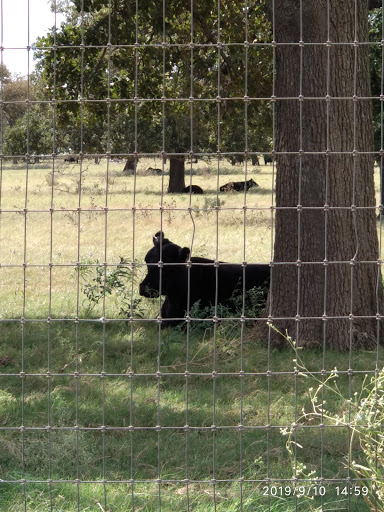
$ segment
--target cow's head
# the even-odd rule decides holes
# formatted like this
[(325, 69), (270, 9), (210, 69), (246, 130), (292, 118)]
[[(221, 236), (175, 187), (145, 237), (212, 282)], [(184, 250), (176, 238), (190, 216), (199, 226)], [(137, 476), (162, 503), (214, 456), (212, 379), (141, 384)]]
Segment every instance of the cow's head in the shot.
[(252, 179), (251, 179), (247, 181), (247, 185), (248, 189), (252, 187), (256, 187), (259, 185)]
[(147, 266), (147, 275), (144, 280), (140, 283), (140, 295), (151, 298), (159, 296), (159, 294), (164, 295), (174, 294), (183, 290), (186, 283), (187, 275), (185, 263), (189, 258), (190, 250), (186, 247), (183, 248), (173, 243), (165, 237), (163, 232), (157, 232), (153, 238), (153, 246), (146, 255), (145, 259)]

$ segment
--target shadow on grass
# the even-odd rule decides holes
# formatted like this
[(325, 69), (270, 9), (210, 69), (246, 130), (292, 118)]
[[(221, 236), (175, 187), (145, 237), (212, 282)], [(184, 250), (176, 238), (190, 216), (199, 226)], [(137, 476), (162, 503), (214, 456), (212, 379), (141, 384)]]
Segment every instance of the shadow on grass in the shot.
[[(250, 335), (241, 343), (240, 328), (193, 328), (187, 337), (187, 332), (168, 328), (162, 331), (151, 324), (140, 324), (132, 328), (123, 321), (104, 325), (85, 322), (28, 322), (23, 326), (7, 323), (1, 323), (0, 354), (11, 359), (0, 369), (0, 424), (10, 430), (0, 430), (1, 455), (0, 474), (1, 479), (90, 481), (106, 479), (116, 483), (133, 479), (147, 482), (146, 501), (152, 503), (148, 486), (158, 478), (180, 481), (186, 478), (200, 482), (198, 491), (190, 490), (192, 500), (201, 497), (194, 510), (210, 510), (212, 495), (206, 493), (211, 480), (232, 481), (222, 485), (223, 512), (232, 499), (236, 511), (240, 499), (236, 490), (240, 477), (253, 480), (292, 478), (292, 471), (280, 427), (293, 424), (297, 410), (310, 407), (308, 388), (317, 384), (310, 376), (304, 378), (294, 374), (294, 353), (289, 349), (268, 351), (266, 344), (251, 340)], [(344, 478), (348, 476), (345, 466), (349, 432), (341, 428), (298, 429), (297, 441), (304, 449), (300, 456), (309, 467), (318, 468), (321, 460), (323, 478)], [(310, 371), (319, 371), (322, 367), (348, 369), (350, 363), (344, 354), (309, 349), (301, 354)], [(65, 498), (64, 510), (75, 510), (77, 499), (72, 485), (57, 483), (61, 493), (53, 493), (54, 499)], [(376, 354), (365, 351), (353, 354), (352, 367), (356, 370), (375, 368)], [(20, 497), (15, 485), (6, 484), (1, 500), (2, 510), (10, 510)], [(245, 484), (243, 491), (253, 491), (249, 512), (262, 503), (262, 485)], [(174, 483), (162, 489), (166, 504), (174, 496), (179, 505), (182, 486)], [(49, 488), (43, 488), (37, 497), (27, 482), (27, 502), (49, 497)], [(339, 378), (338, 386), (348, 396), (351, 383), (349, 375)], [(81, 483), (84, 502), (96, 493), (97, 483), (92, 489)], [(338, 410), (346, 405), (328, 396), (326, 408)], [(352, 388), (356, 390), (363, 375), (355, 374)], [(140, 482), (133, 492), (140, 494)], [(114, 485), (107, 483), (108, 494)], [(283, 510), (290, 510), (287, 501)]]

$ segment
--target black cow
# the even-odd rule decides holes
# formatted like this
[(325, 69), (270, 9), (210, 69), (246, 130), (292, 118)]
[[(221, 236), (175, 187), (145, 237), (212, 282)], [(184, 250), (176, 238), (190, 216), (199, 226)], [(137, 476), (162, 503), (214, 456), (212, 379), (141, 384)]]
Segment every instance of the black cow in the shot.
[(200, 186), (196, 185), (190, 185), (182, 189), (181, 193), (185, 193), (200, 194), (204, 194), (204, 192), (202, 188)]
[[(188, 307), (188, 284), (189, 286), (189, 308), (199, 300), (201, 309), (215, 304), (216, 288), (216, 271), (217, 273), (217, 303), (231, 308), (231, 299), (236, 293), (241, 296), (243, 289), (243, 275), (244, 267), (240, 264), (231, 264), (220, 262), (216, 268), (213, 260), (199, 257), (190, 257), (190, 250), (186, 247), (180, 247), (164, 237), (163, 232), (157, 232), (153, 239), (154, 246), (147, 253), (145, 259), (147, 266), (147, 275), (140, 285), (140, 295), (147, 297), (158, 297), (160, 293), (166, 296), (161, 312), (162, 319), (175, 319), (162, 321), (162, 327), (179, 324), (185, 315)], [(255, 287), (259, 287), (269, 281), (270, 273), (270, 265), (262, 264), (246, 264), (245, 269), (245, 290), (250, 290)], [(188, 268), (190, 260), (190, 275), (188, 278)], [(160, 273), (159, 261), (162, 268)]]
[(230, 182), (220, 187), (220, 192), (227, 192), (234, 191), (238, 192), (246, 190), (248, 190), (253, 187), (257, 187), (259, 185), (252, 179), (249, 180), (241, 182)]
[[(232, 155), (228, 157), (230, 161), (233, 166), (237, 164), (238, 163), (244, 163), (245, 159), (244, 155)], [(250, 156), (250, 158), (253, 166), (254, 165), (259, 165), (259, 160), (258, 155), (254, 155), (254, 154)]]
[(162, 174), (162, 169), (158, 168), (154, 168), (150, 167), (146, 169), (147, 174), (148, 173), (160, 175)]
[(66, 157), (68, 158), (64, 158), (64, 162), (74, 163), (78, 163), (79, 159), (74, 157)]

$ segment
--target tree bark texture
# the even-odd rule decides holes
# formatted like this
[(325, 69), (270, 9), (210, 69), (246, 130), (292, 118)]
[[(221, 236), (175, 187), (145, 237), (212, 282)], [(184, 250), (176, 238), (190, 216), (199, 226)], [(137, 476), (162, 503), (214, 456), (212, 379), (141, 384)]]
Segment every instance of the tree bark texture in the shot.
[[(288, 332), (300, 346), (325, 343), (330, 348), (347, 350), (351, 345), (369, 348), (377, 344), (377, 320), (360, 318), (377, 315), (381, 294), (379, 285), (378, 244), (374, 209), (375, 201), (373, 172), (374, 156), (363, 152), (373, 151), (372, 101), (362, 99), (370, 96), (368, 45), (352, 44), (356, 41), (368, 41), (368, 0), (358, 0), (355, 20), (355, 3), (348, 0), (331, 0), (328, 21), (327, 0), (306, 0), (303, 4), (301, 25), (299, 3), (295, 0), (275, 0), (275, 38), (277, 43), (299, 43), (301, 39), (305, 44), (276, 46), (276, 144), (276, 227), (271, 286), (265, 314), (282, 320), (271, 321), (280, 330)], [(277, 342), (279, 336), (273, 332), (272, 341)]]
[(185, 187), (185, 157), (181, 156), (169, 156), (170, 166), (170, 175), (169, 182), (168, 193), (180, 193)]

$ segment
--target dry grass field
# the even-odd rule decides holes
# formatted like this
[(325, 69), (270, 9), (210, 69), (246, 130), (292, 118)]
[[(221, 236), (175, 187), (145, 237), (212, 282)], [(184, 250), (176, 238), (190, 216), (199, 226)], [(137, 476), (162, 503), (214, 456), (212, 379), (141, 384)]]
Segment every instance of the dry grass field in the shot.
[[(76, 263), (93, 263), (97, 260), (113, 265), (122, 257), (137, 263), (138, 280), (143, 273), (144, 256), (152, 243), (152, 236), (161, 228), (167, 237), (181, 246), (193, 247), (193, 254), (229, 262), (269, 262), (273, 254), (273, 196), (274, 166), (247, 166), (247, 179), (253, 178), (260, 187), (250, 189), (247, 193), (217, 193), (219, 187), (227, 182), (244, 180), (244, 165), (231, 166), (228, 162), (200, 161), (192, 166), (187, 164), (186, 184), (197, 184), (205, 190), (205, 195), (166, 194), (169, 177), (166, 165), (164, 177), (146, 172), (149, 167), (161, 167), (160, 159), (142, 159), (139, 164), (136, 177), (123, 175), (123, 163), (101, 161), (97, 166), (89, 160), (80, 165), (57, 160), (53, 173), (51, 163), (29, 165), (3, 165), (1, 181), (0, 283), (1, 318), (34, 317), (69, 317), (78, 315), (76, 279), (73, 274)], [(379, 198), (378, 172), (376, 172), (377, 192)], [(113, 318), (113, 308), (105, 314)]]
[[(22, 165), (3, 168), (1, 187), (1, 205), (2, 209), (0, 255), (2, 265), (0, 301), (2, 318), (45, 316), (60, 316), (64, 317), (76, 314), (76, 280), (72, 279), (75, 263), (96, 260), (115, 265), (121, 256), (141, 264), (152, 243), (152, 236), (161, 228), (168, 238), (182, 246), (193, 246), (193, 254), (233, 262), (268, 262), (271, 257), (272, 233), (272, 216), (270, 208), (272, 203), (273, 165), (247, 168), (247, 178), (253, 178), (260, 186), (243, 193), (217, 193), (217, 186), (233, 180), (241, 182), (244, 178), (243, 167), (222, 163), (218, 169), (217, 161), (201, 162), (193, 166), (192, 175), (186, 177), (186, 182), (201, 185), (205, 195), (167, 194), (168, 172), (163, 177), (146, 173), (146, 168), (160, 166), (159, 160), (146, 159), (139, 162), (137, 177), (123, 175), (123, 163), (112, 162), (107, 166), (105, 160), (96, 165), (87, 161), (81, 164), (56, 163), (54, 174), (48, 164), (27, 167)], [(24, 303), (24, 263), (27, 264)]]

